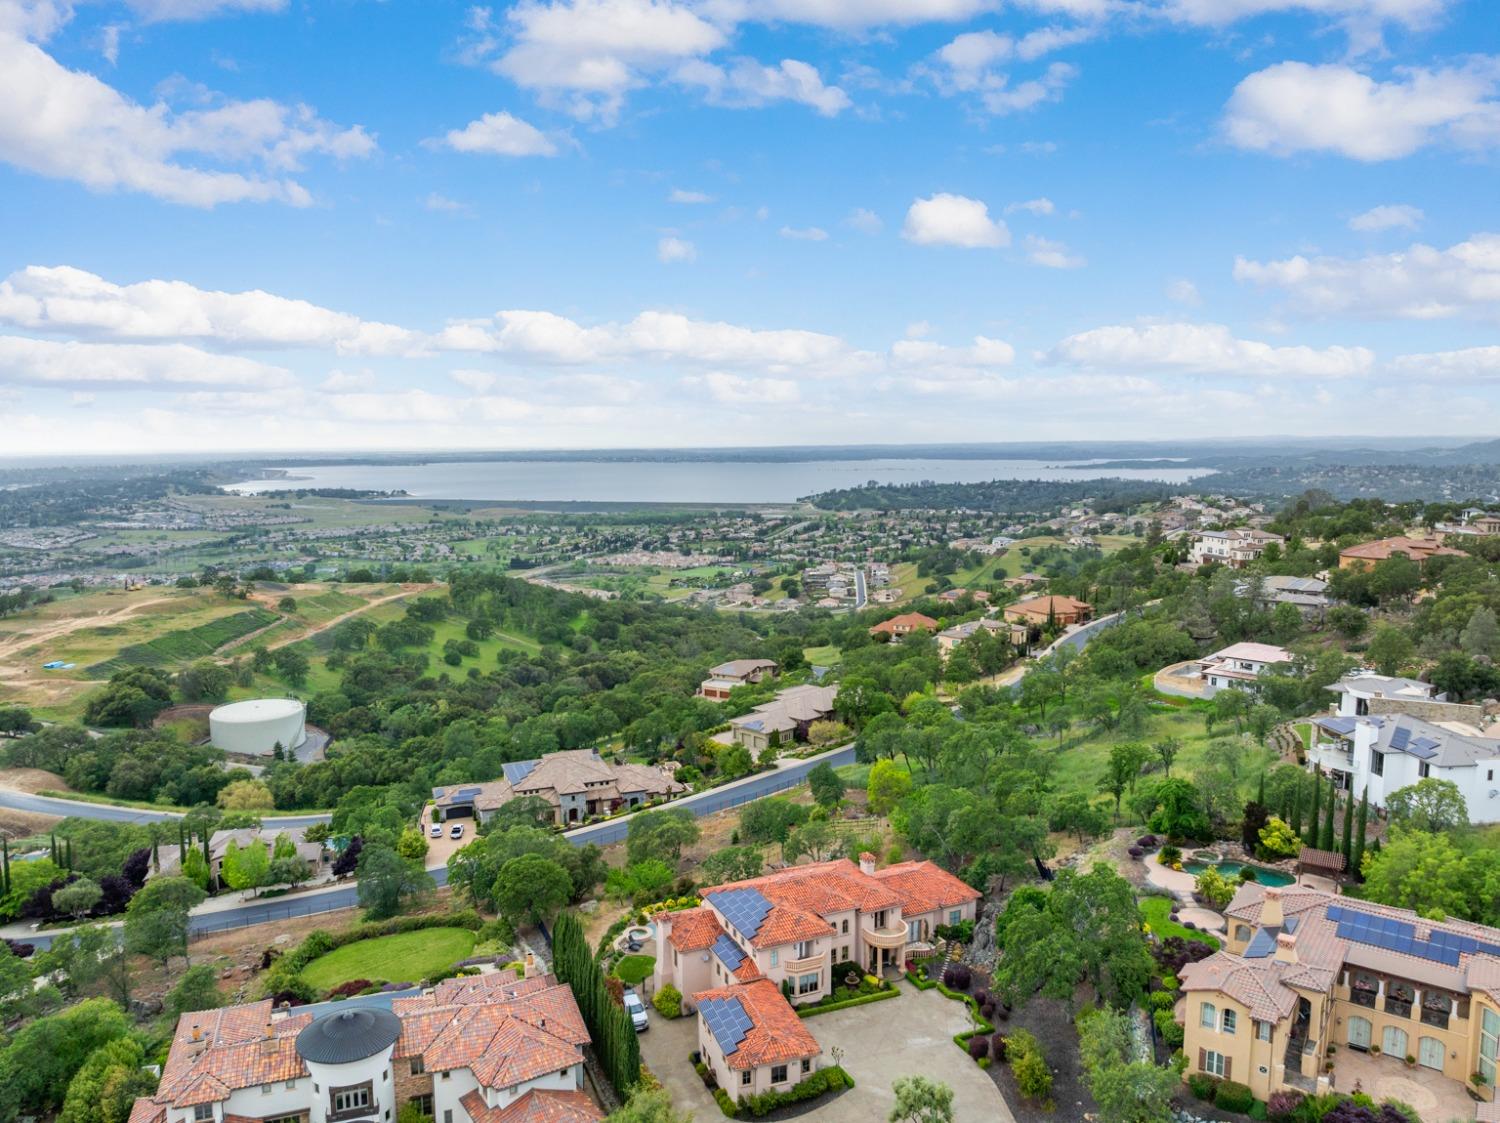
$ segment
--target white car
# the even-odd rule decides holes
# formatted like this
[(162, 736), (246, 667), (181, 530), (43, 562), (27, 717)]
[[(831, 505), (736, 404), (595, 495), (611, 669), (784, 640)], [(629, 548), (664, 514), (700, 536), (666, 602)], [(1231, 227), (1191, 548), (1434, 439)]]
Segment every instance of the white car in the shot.
[(433, 838), (438, 838), (442, 837), (443, 831), (442, 823), (435, 822), (431, 825), (430, 832), (430, 836)]
[(649, 1029), (648, 1016), (644, 1005), (638, 994), (632, 989), (626, 988), (623, 994), (623, 1007), (630, 1018), (636, 1033), (644, 1032)]
[(453, 824), (449, 833), (451, 838), (456, 839), (463, 837), (464, 831), (464, 825), (460, 823)]

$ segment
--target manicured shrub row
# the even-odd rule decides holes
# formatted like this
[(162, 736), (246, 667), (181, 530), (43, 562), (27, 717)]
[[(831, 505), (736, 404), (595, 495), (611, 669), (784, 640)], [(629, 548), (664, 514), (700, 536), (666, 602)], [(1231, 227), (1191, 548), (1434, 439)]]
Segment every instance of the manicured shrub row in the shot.
[(897, 997), (899, 993), (895, 988), (889, 989), (846, 999), (800, 1007), (796, 1011), (799, 1017), (806, 1018), (825, 1013)]
[(840, 1066), (834, 1065), (817, 1071), (785, 1092), (771, 1091), (745, 1097), (739, 1101), (739, 1110), (758, 1118), (762, 1117), (783, 1106), (815, 1099), (829, 1093), (853, 1087), (853, 1081)]

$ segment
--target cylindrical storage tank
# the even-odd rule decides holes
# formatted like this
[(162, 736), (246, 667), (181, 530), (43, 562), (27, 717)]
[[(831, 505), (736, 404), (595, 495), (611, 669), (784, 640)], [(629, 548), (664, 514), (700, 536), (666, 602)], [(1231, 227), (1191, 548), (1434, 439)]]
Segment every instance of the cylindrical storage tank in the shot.
[(317, 1092), (310, 1105), (307, 1123), (352, 1123), (356, 1120), (380, 1123), (395, 1119), (396, 1111), (392, 1059), (395, 1044), (401, 1033), (401, 1020), (389, 1010), (365, 1007), (323, 1015), (304, 1028), (297, 1037), (296, 1048), (307, 1067)]
[(258, 699), (221, 705), (209, 714), (210, 741), (216, 747), (227, 752), (256, 755), (270, 755), (278, 743), (286, 750), (296, 749), (306, 740), (304, 703), (294, 699)]

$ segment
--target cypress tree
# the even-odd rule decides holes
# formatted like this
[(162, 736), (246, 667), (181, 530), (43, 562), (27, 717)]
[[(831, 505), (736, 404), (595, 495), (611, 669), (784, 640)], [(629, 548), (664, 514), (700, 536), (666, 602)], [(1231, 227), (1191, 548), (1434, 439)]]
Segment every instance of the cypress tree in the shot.
[(1346, 792), (1342, 829), (1342, 839), (1341, 852), (1345, 860), (1345, 868), (1348, 869), (1351, 861), (1351, 852), (1354, 817), (1354, 802), (1352, 798), (1352, 792)]
[(0, 885), (0, 889), (3, 889), (3, 893), (8, 895), (11, 890), (10, 860), (8, 849), (8, 841), (0, 837), (0, 864)]
[(71, 839), (65, 839), (65, 868), (71, 871), (73, 868), (73, 848)]
[(61, 866), (60, 854), (55, 834), (49, 835), (50, 855), (50, 859), (55, 866)]
[(1351, 872), (1358, 877), (1362, 877), (1362, 863), (1365, 852), (1367, 840), (1368, 800), (1368, 786), (1363, 792), (1358, 811), (1354, 842), (1354, 851), (1351, 857)]
[(1258, 791), (1255, 802), (1263, 806), (1265, 805), (1265, 793), (1266, 789), (1265, 784), (1266, 778), (1263, 770), (1259, 779)]
[(187, 849), (185, 831), (179, 820), (178, 827), (179, 869), (185, 865)]
[(1302, 832), (1302, 784), (1299, 780), (1292, 793), (1292, 800), (1291, 815), (1288, 823), (1294, 835), (1300, 837)]
[(1316, 847), (1318, 842), (1318, 835), (1321, 824), (1321, 785), (1319, 776), (1314, 774), (1313, 779), (1310, 815), (1306, 834), (1303, 838), (1307, 846)]
[(1318, 850), (1331, 851), (1333, 847), (1337, 809), (1336, 790), (1333, 785), (1332, 777), (1330, 775), (1330, 786), (1326, 808), (1327, 813), (1324, 821), (1321, 826), (1318, 842)]

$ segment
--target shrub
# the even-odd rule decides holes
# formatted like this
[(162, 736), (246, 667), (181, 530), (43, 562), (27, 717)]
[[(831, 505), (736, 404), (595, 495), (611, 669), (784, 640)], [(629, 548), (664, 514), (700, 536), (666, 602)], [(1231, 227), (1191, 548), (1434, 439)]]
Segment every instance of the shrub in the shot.
[(1182, 856), (1180, 848), (1174, 845), (1167, 844), (1162, 846), (1158, 858), (1159, 863), (1165, 866), (1171, 866), (1180, 861)]
[(1177, 1048), (1182, 1045), (1184, 1038), (1184, 1030), (1182, 1026), (1176, 1023), (1171, 1009), (1161, 1009), (1154, 1012), (1153, 1018), (1157, 1031), (1166, 1045), (1170, 1048)]
[(1151, 993), (1149, 1000), (1152, 1007), (1156, 1010), (1171, 1010), (1175, 1004), (1175, 999), (1171, 991), (1159, 990)]
[(1143, 858), (1145, 851), (1141, 846), (1133, 845), (1128, 848), (1128, 853), (1131, 858), (1138, 859)]
[(989, 1055), (990, 1049), (990, 1039), (982, 1034), (976, 1034), (968, 1039), (967, 1048), (970, 1056), (976, 1061)]
[(991, 1055), (993, 1060), (997, 1062), (1004, 1062), (1007, 1057), (1007, 1038), (997, 1032), (991, 1038)]
[(739, 1113), (739, 1107), (735, 1100), (722, 1088), (715, 1088), (713, 1094), (715, 1099), (723, 1114), (729, 1118), (736, 1118)]
[(1159, 841), (1154, 834), (1145, 834), (1137, 839), (1135, 845), (1145, 850), (1153, 849), (1158, 845)]
[(666, 984), (652, 997), (652, 1003), (655, 1009), (664, 1017), (672, 1019), (682, 1016), (682, 995), (676, 987), (670, 984)]
[(372, 986), (371, 981), (366, 979), (353, 979), (345, 982), (329, 989), (324, 998), (330, 1000), (354, 996), (366, 990)]
[(1225, 1081), (1219, 1084), (1214, 1103), (1221, 1109), (1229, 1112), (1240, 1113), (1248, 1112), (1254, 1101), (1253, 1093), (1247, 1085), (1232, 1081)]
[(959, 991), (967, 991), (972, 981), (970, 969), (966, 965), (959, 963), (955, 963), (948, 966), (943, 973), (943, 983), (951, 989)]
[(1013, 1075), (1023, 1096), (1036, 1101), (1047, 1101), (1051, 1096), (1053, 1081), (1052, 1073), (1039, 1053), (1029, 1052), (1013, 1058), (1011, 1062)]
[(1187, 1083), (1191, 1092), (1197, 1099), (1207, 1102), (1212, 1102), (1215, 1098), (1215, 1094), (1219, 1083), (1219, 1079), (1205, 1073), (1193, 1073), (1188, 1076)]
[(1279, 1091), (1272, 1094), (1267, 1101), (1267, 1115), (1270, 1123), (1291, 1123), (1299, 1117), (1301, 1107), (1305, 1097), (1298, 1091)]

